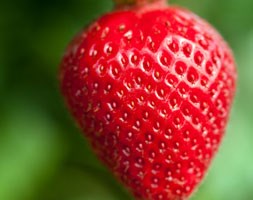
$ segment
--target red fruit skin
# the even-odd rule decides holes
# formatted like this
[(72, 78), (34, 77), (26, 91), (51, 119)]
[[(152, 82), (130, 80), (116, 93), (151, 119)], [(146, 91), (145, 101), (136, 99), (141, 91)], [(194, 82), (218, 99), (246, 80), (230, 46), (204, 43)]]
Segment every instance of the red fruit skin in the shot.
[(235, 65), (231, 51), (220, 35), (208, 23), (186, 10), (176, 7), (168, 7), (154, 8), (148, 6), (144, 8), (125, 10), (118, 10), (103, 16), (86, 29), (76, 36), (68, 48), (62, 62), (60, 71), (61, 89), (70, 110), (98, 156), (110, 169), (131, 191), (137, 199), (154, 200), (177, 200), (186, 199), (191, 195), (203, 178), (220, 144), (224, 134), (233, 98), (235, 93), (236, 73)]

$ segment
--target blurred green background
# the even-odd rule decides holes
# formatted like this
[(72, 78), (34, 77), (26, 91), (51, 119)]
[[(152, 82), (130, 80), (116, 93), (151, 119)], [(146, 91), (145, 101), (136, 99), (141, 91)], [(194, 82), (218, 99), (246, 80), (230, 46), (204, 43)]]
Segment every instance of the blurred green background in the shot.
[[(58, 88), (57, 75), (58, 66), (65, 47), (74, 34), (91, 21), (103, 13), (111, 10), (113, 5), (111, 0), (75, 0), (69, 1), (31, 0), (13, 1), (0, 1), (0, 200), (7, 200), (126, 200), (131, 199), (128, 194), (96, 159), (71, 119), (63, 104)], [(253, 200), (253, 192), (253, 84), (253, 0), (175, 0), (170, 2), (187, 7), (206, 19), (218, 29), (230, 44), (234, 50), (238, 66), (239, 78), (237, 95), (226, 137), (207, 177), (198, 192), (193, 196), (192, 200)]]

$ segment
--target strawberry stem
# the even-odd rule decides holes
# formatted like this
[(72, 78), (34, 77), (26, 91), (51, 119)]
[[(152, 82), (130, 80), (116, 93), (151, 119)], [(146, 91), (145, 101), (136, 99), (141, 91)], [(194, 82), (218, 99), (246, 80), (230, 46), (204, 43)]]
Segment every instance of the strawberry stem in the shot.
[(116, 5), (116, 7), (122, 7), (137, 6), (142, 6), (147, 4), (156, 3), (166, 4), (167, 2), (167, 0), (114, 0), (114, 1)]

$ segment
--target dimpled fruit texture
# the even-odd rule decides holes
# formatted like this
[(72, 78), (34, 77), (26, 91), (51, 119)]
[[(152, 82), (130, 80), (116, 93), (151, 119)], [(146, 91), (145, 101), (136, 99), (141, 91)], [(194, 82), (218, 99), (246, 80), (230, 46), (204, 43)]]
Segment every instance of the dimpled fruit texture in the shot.
[(137, 199), (153, 200), (176, 200), (187, 199), (202, 179), (212, 159), (218, 148), (223, 136), (235, 90), (236, 72), (232, 53), (219, 34), (207, 23), (190, 12), (180, 8), (168, 7), (163, 9), (140, 9), (124, 11), (116, 11), (103, 16), (82, 32), (72, 41), (68, 48), (61, 65), (61, 87), (68, 106), (98, 156), (123, 183), (127, 186)]

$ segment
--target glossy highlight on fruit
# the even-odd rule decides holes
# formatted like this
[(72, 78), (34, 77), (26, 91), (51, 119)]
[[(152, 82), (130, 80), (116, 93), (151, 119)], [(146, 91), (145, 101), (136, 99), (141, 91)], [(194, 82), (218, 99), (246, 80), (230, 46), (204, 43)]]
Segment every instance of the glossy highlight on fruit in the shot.
[(70, 110), (84, 134), (89, 140), (96, 154), (138, 199), (153, 200), (176, 200), (187, 199), (192, 194), (203, 178), (222, 140), (228, 119), (231, 106), (235, 92), (236, 76), (235, 64), (231, 50), (216, 30), (206, 22), (187, 10), (177, 7), (168, 6), (160, 2), (118, 9), (103, 16), (79, 33), (70, 44), (62, 61), (60, 73), (61, 89)]

